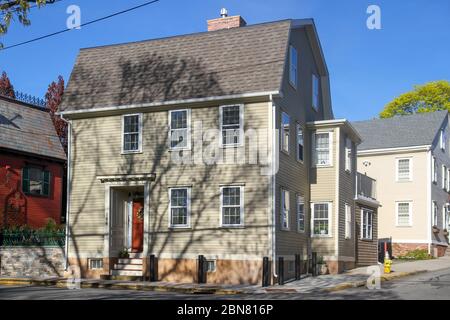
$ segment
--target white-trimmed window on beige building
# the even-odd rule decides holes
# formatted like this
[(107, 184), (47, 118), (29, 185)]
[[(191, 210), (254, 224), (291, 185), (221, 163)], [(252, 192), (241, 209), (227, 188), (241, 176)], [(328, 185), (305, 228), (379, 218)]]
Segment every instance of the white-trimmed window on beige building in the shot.
[(244, 107), (241, 103), (237, 105), (226, 105), (220, 106), (220, 129), (221, 133), (220, 146), (223, 147), (233, 147), (242, 146), (244, 142)]
[(331, 236), (331, 220), (332, 206), (331, 202), (320, 202), (312, 204), (312, 223), (311, 227), (312, 231), (312, 237), (327, 237)]
[(240, 227), (244, 226), (244, 186), (224, 186), (220, 188), (221, 192), (221, 227)]
[(332, 166), (332, 132), (317, 132), (313, 134), (313, 165), (317, 167), (324, 166)]
[(366, 209), (362, 209), (361, 212), (361, 239), (368, 240), (372, 240), (373, 238), (373, 211)]
[(352, 235), (352, 209), (351, 205), (347, 204), (345, 204), (345, 239), (351, 239)]
[(412, 202), (410, 201), (400, 201), (396, 203), (396, 225), (399, 227), (408, 227), (412, 226)]
[(183, 110), (173, 110), (169, 111), (169, 131), (170, 135), (169, 137), (170, 145), (170, 149), (175, 150), (189, 150), (191, 147), (191, 132), (190, 134), (191, 113), (189, 109), (185, 109)]
[(138, 153), (142, 152), (142, 114), (137, 114), (122, 115), (122, 153), (126, 154), (129, 153)]
[(280, 219), (281, 229), (284, 230), (289, 230), (290, 209), (290, 192), (282, 187), (281, 192), (281, 202)]
[(190, 228), (190, 201), (191, 189), (186, 187), (181, 188), (170, 188), (169, 191), (169, 227), (174, 228)]
[(306, 226), (305, 219), (305, 202), (304, 197), (300, 196), (298, 196), (297, 199), (297, 230), (302, 233), (305, 232), (305, 224)]
[(397, 158), (396, 161), (396, 181), (399, 182), (407, 182), (412, 181), (412, 167), (413, 163), (411, 158)]

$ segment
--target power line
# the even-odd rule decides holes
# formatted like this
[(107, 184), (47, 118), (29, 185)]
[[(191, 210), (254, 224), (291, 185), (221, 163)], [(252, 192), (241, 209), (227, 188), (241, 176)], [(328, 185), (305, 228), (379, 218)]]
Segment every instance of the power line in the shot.
[[(82, 24), (79, 26), (82, 27), (102, 21), (122, 14), (141, 8), (157, 2), (159, 2), (159, 0), (154, 0), (150, 1), (134, 7), (117, 12), (104, 17), (99, 18)], [(73, 30), (71, 29), (65, 29), (49, 34), (36, 38), (26, 41), (9, 46), (5, 47), (2, 49), (0, 49), (0, 51), (9, 49), (27, 44), (34, 42), (54, 36)]]

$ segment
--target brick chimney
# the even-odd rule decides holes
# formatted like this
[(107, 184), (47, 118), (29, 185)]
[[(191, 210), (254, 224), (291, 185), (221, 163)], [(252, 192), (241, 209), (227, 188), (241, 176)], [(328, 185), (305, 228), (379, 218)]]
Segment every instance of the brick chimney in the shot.
[(224, 7), (222, 10), (221, 8), (221, 17), (216, 19), (209, 20), (207, 21), (208, 27), (208, 31), (214, 31), (223, 29), (227, 29), (241, 27), (245, 26), (246, 24), (245, 20), (239, 15), (229, 17), (227, 11)]

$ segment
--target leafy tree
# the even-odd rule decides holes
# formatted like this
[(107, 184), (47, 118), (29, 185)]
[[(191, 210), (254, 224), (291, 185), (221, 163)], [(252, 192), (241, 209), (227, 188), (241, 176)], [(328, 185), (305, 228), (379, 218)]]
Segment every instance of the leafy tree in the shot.
[(5, 71), (3, 71), (1, 76), (0, 79), (0, 95), (1, 95), (15, 99), (15, 94), (13, 85), (11, 84), (10, 80), (7, 75)]
[(413, 90), (403, 94), (396, 98), (385, 106), (384, 110), (380, 114), (380, 118), (389, 118), (398, 115), (404, 115), (418, 113), (434, 112), (440, 110), (446, 110), (450, 111), (450, 82), (445, 80), (440, 81), (430, 82), (423, 85), (415, 86)]
[(67, 153), (67, 124), (61, 117), (56, 114), (58, 112), (62, 99), (64, 92), (64, 80), (62, 76), (59, 76), (57, 82), (53, 82), (49, 85), (48, 90), (45, 96), (49, 110), (50, 115), (57, 133), (60, 139), (62, 146)]
[[(39, 8), (47, 4), (54, 3), (56, 0), (0, 0), (0, 37), (2, 34), (6, 34), (11, 22), (15, 18), (17, 18), (19, 22), (25, 26), (30, 26), (31, 22), (28, 18), (28, 14), (31, 7), (35, 5)], [(4, 46), (0, 43), (0, 49)]]

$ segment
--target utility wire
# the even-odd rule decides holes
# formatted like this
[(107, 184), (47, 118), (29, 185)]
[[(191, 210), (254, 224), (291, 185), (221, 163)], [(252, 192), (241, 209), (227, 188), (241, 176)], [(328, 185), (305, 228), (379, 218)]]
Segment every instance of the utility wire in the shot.
[[(150, 1), (134, 7), (117, 12), (104, 17), (99, 18), (82, 24), (79, 26), (82, 27), (102, 21), (122, 14), (153, 4), (157, 2), (159, 2), (159, 0), (154, 0)], [(7, 46), (0, 50), (1, 53), (1, 51), (24, 45), (54, 36), (73, 30), (71, 29), (65, 29), (49, 34), (36, 38), (26, 41), (9, 46)]]

